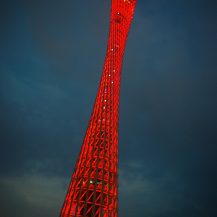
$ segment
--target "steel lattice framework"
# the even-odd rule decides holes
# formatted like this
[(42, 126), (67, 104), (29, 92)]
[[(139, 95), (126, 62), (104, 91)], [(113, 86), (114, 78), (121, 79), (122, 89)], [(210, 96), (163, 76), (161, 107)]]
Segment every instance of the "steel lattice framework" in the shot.
[(106, 57), (97, 95), (87, 130), (84, 139), (80, 154), (77, 162), (60, 215), (62, 217), (117, 217), (118, 213), (118, 130), (119, 108), (120, 81), (121, 73), (122, 61), (124, 53), (126, 41), (134, 11), (136, 0), (111, 0), (110, 29)]

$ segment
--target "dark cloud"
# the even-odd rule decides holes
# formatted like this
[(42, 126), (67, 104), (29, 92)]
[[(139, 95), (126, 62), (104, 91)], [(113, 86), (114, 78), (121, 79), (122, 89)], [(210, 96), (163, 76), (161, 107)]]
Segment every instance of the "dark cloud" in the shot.
[[(36, 175), (32, 175), (28, 176), (20, 177), (19, 176), (7, 178), (0, 178), (0, 191), (1, 195), (0, 202), (0, 216), (21, 216), (25, 217), (29, 216), (34, 217), (38, 216), (45, 217), (58, 216), (59, 210), (61, 206), (61, 200), (64, 195), (63, 186), (67, 185), (64, 179), (54, 177), (52, 178), (48, 178), (43, 176)], [(55, 194), (52, 193), (55, 192)]]
[[(160, 217), (217, 216), (217, 210), (215, 206), (217, 200), (216, 177), (217, 162), (216, 158), (217, 148), (217, 114), (216, 86), (217, 30), (216, 1), (193, 1), (149, 0), (147, 1), (138, 1), (137, 8), (129, 37), (124, 60), (122, 78), (120, 118), (120, 183), (120, 216), (130, 217), (139, 216)], [(57, 216), (80, 148), (91, 110), (103, 64), (107, 40), (109, 19), (109, 1), (66, 1), (11, 1), (4, 2), (1, 7), (0, 62), (0, 142), (1, 146), (0, 159), (0, 184), (1, 216), (6, 217), (16, 216), (29, 217)], [(44, 201), (43, 205), (38, 201)]]

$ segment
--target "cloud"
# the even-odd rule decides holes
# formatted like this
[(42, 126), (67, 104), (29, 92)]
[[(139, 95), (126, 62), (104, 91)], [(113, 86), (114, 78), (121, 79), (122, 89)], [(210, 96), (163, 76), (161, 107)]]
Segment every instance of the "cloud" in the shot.
[[(145, 170), (150, 170), (141, 162), (126, 163), (124, 169), (120, 169), (120, 179), (119, 186), (120, 196), (119, 200), (120, 204), (120, 216), (128, 216), (126, 217), (141, 216), (141, 210), (143, 210), (144, 215), (149, 216), (164, 216), (164, 214), (173, 213), (177, 215), (177, 212), (181, 211), (185, 205), (185, 196), (182, 191), (186, 187), (183, 185), (179, 185), (181, 184), (181, 180), (173, 174), (166, 173), (161, 175), (162, 176), (155, 177), (148, 175)], [(139, 209), (135, 209), (136, 206)]]
[(63, 202), (65, 191), (65, 187), (68, 181), (63, 178), (55, 177), (48, 177), (36, 174), (29, 174), (29, 175), (13, 177), (0, 177), (0, 190), (1, 196), (0, 211), (0, 215), (4, 217), (16, 216), (31, 217), (38, 217), (36, 216), (45, 217), (58, 216)]

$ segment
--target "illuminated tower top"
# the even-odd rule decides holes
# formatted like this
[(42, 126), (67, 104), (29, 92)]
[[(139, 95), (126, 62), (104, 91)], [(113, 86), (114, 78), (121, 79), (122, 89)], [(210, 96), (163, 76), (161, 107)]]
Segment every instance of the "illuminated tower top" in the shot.
[(60, 216), (63, 217), (117, 217), (118, 211), (118, 130), (119, 108), (120, 82), (122, 62), (127, 37), (134, 11), (136, 0), (112, 0), (111, 4), (110, 29), (106, 56), (103, 70), (96, 98), (88, 127), (86, 132), (81, 150), (69, 187)]

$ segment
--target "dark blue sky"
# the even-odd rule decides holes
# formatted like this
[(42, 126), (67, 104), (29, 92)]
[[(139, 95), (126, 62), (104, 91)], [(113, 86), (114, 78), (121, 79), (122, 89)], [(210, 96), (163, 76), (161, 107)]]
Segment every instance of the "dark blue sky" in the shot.
[[(120, 119), (119, 200), (119, 217), (217, 217), (217, 211), (217, 88), (217, 0), (137, 0), (137, 7), (127, 45), (122, 74)], [(0, 217), (57, 217), (64, 198), (71, 174), (80, 148), (91, 111), (102, 69), (106, 49), (109, 23), (110, 0), (70, 0), (59, 1), (55, 0), (24, 0), (18, 1), (2, 0), (0, 10), (0, 153)]]

